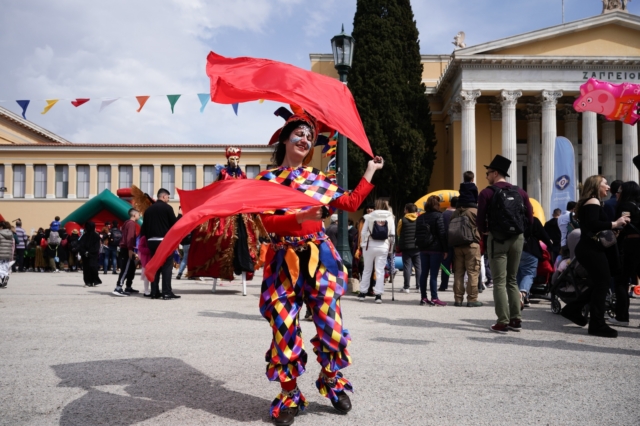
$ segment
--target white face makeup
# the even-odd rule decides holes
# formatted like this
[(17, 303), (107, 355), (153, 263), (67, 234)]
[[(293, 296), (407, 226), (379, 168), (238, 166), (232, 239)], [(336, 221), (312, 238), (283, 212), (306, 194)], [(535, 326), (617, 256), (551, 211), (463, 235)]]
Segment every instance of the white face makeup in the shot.
[(289, 138), (288, 142), (294, 145), (298, 143), (303, 140), (306, 142), (307, 148), (305, 149), (309, 150), (312, 144), (313, 134), (310, 126), (306, 125), (301, 125), (294, 129)]

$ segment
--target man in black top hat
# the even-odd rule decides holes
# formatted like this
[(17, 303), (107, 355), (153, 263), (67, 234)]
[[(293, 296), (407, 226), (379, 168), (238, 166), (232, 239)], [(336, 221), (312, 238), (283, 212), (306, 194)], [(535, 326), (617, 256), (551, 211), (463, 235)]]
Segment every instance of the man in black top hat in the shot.
[[(478, 196), (477, 225), (480, 234), (488, 236), (485, 247), (490, 263), (490, 267), (493, 279), (493, 292), (496, 314), (498, 318), (497, 323), (491, 326), (491, 330), (498, 333), (505, 333), (509, 330), (516, 331), (521, 331), (521, 316), (520, 293), (516, 278), (522, 250), (524, 238), (522, 233), (516, 235), (504, 236), (498, 235), (489, 228), (488, 220), (492, 213), (491, 208), (495, 192), (491, 185), (503, 190), (509, 190), (513, 186), (504, 179), (509, 176), (507, 173), (512, 161), (500, 155), (496, 155), (489, 166), (485, 166), (487, 180), (491, 186), (484, 189)], [(517, 188), (524, 205), (526, 218), (529, 224), (533, 224), (533, 210), (527, 193), (521, 189)]]

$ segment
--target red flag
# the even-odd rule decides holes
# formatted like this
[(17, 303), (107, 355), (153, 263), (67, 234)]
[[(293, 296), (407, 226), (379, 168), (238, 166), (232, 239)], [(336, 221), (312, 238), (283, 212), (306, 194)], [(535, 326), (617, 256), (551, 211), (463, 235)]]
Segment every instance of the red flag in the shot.
[(263, 99), (296, 105), (303, 108), (320, 122), (345, 135), (369, 155), (374, 157), (352, 95), (346, 85), (335, 79), (287, 64), (271, 60), (247, 57), (227, 58), (212, 52), (208, 55), (206, 71), (211, 81), (211, 101), (223, 104), (231, 104)]
[(73, 106), (78, 107), (86, 103), (91, 99), (87, 98), (77, 98), (77, 99), (71, 102)]
[(223, 181), (219, 181), (199, 190), (187, 191), (178, 190), (181, 205), (184, 215), (170, 230), (161, 243), (152, 259), (146, 266), (145, 273), (149, 280), (153, 280), (156, 273), (168, 257), (178, 246), (181, 240), (185, 237), (199, 225), (214, 217), (226, 217), (241, 213), (256, 213), (278, 209), (287, 208), (295, 209), (312, 206), (321, 206), (323, 203), (294, 189), (271, 182), (248, 179), (231, 179)]

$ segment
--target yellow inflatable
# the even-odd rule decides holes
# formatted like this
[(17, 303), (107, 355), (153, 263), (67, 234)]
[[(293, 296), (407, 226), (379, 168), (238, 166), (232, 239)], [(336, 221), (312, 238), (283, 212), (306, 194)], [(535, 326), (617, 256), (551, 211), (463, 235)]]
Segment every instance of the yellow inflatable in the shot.
[[(430, 193), (422, 197), (418, 200), (415, 203), (419, 210), (422, 211), (424, 210), (424, 204), (430, 196), (434, 195), (439, 197), (440, 201), (440, 209), (443, 210), (449, 207), (451, 199), (455, 197), (459, 196), (459, 192), (455, 190), (438, 190)], [(544, 211), (542, 207), (538, 201), (530, 197), (530, 202), (532, 206), (534, 216), (538, 218), (543, 225), (546, 223)]]
[(421, 212), (424, 210), (424, 204), (430, 196), (434, 195), (439, 197), (440, 201), (440, 209), (443, 210), (449, 207), (451, 199), (455, 197), (459, 196), (459, 192), (455, 190), (438, 190), (430, 193), (424, 196), (415, 202), (415, 204)]

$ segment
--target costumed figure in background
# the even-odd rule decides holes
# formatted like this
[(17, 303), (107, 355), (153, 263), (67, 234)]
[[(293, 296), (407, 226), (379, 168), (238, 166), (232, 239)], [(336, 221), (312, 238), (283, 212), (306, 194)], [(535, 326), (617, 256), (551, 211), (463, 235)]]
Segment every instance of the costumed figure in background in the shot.
[[(282, 389), (271, 405), (271, 415), (277, 425), (291, 424), (299, 409), (304, 409), (307, 403), (297, 385), (297, 377), (304, 373), (307, 359), (299, 323), (299, 313), (305, 301), (310, 308), (317, 335), (310, 340), (322, 370), (316, 384), (321, 394), (330, 399), (333, 406), (340, 412), (348, 412), (352, 407), (346, 391), (353, 388), (340, 371), (352, 363), (347, 347), (351, 339), (342, 322), (340, 298), (344, 293), (348, 282), (347, 272), (334, 246), (324, 232), (323, 218), (329, 214), (327, 207), (314, 207), (307, 209), (289, 209), (262, 213), (262, 219), (272, 241), (266, 255), (260, 302), (260, 313), (271, 323), (273, 340), (266, 354), (268, 380), (280, 382)], [(374, 172), (382, 167), (382, 159), (377, 157), (369, 162), (366, 173), (354, 191), (348, 194), (320, 171), (308, 166), (317, 136), (317, 127), (314, 118), (302, 111), (288, 117), (286, 125), (278, 132), (273, 161), (279, 168), (262, 172), (257, 178), (290, 187), (321, 201), (330, 207), (355, 212), (374, 186), (370, 183)]]
[[(256, 262), (259, 257), (259, 236), (267, 236), (258, 214), (239, 214), (230, 217), (212, 218), (198, 227), (193, 234), (188, 261), (189, 277), (214, 277), (212, 292), (216, 292), (217, 279), (233, 280), (234, 275), (242, 275), (243, 295), (246, 296), (246, 280), (252, 280)], [(229, 147), (226, 150), (227, 166), (221, 169), (218, 176), (218, 181), (222, 181), (234, 179), (248, 179), (240, 167), (241, 148)]]

